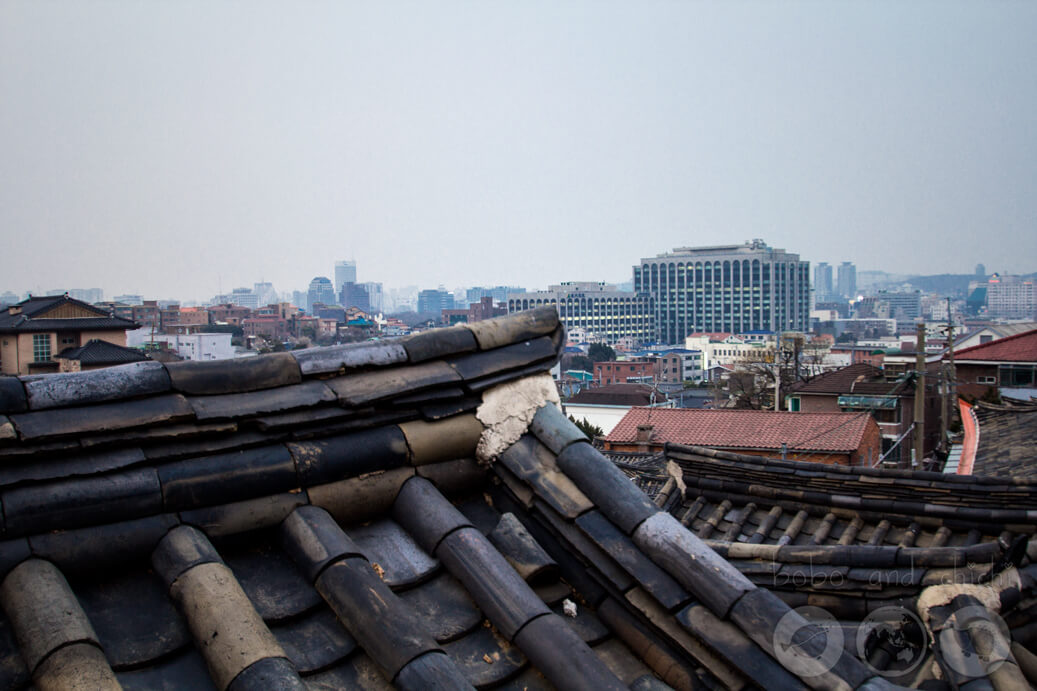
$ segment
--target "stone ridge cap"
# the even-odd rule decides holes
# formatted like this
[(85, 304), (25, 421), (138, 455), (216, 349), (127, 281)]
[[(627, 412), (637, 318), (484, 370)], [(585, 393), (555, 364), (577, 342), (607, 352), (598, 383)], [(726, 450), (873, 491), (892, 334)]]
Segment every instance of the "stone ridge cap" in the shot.
[(187, 361), (168, 363), (146, 361), (81, 372), (22, 375), (0, 378), (0, 416), (28, 411), (81, 406), (142, 398), (172, 391), (189, 395), (207, 395), (241, 393), (281, 388), (309, 379), (323, 379), (363, 371), (377, 371), (492, 350), (553, 334), (560, 326), (554, 307), (542, 307), (474, 323), (434, 329), (402, 337), (265, 354), (253, 357), (208, 361)]
[(697, 455), (731, 462), (765, 470), (769, 467), (802, 470), (842, 479), (849, 479), (848, 476), (861, 476), (924, 481), (928, 483), (945, 483), (949, 486), (960, 485), (1009, 485), (1037, 491), (1037, 481), (1005, 477), (961, 475), (925, 471), (881, 468), (861, 466), (823, 465), (814, 462), (774, 459), (699, 446), (678, 444), (667, 441), (664, 452), (665, 456)]

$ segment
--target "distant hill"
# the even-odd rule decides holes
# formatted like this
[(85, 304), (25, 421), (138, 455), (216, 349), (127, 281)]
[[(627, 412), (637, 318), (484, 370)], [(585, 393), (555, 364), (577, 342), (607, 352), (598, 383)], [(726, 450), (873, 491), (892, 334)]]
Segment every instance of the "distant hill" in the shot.
[(910, 284), (926, 293), (934, 293), (954, 297), (966, 297), (969, 282), (979, 278), (974, 274), (939, 274), (926, 276), (912, 276), (907, 280)]
[[(979, 278), (974, 274), (938, 274), (940, 275), (916, 276), (910, 276), (907, 282), (924, 292), (934, 293), (951, 297), (967, 297), (968, 283)], [(1037, 273), (1031, 273), (1022, 277), (1032, 279), (1037, 277)]]

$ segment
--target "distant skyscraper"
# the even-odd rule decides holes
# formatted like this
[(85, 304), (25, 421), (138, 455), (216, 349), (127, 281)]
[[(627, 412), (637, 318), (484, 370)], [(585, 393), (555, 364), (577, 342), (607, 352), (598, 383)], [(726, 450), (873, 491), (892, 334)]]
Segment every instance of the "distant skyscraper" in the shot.
[(351, 307), (355, 307), (366, 312), (370, 311), (370, 302), (368, 293), (364, 286), (351, 282), (346, 282), (342, 287), (340, 294), (340, 305), (346, 308)]
[(686, 336), (693, 332), (806, 331), (809, 326), (809, 262), (800, 261), (799, 255), (768, 247), (761, 239), (740, 245), (720, 246), (697, 248), (683, 247), (653, 258), (642, 259), (641, 265), (633, 267), (634, 293), (646, 293), (653, 298), (657, 337), (663, 342), (673, 344), (683, 343)]
[(335, 304), (337, 300), (336, 292), (330, 280), (322, 276), (314, 278), (309, 285), (307, 304), (306, 309), (312, 313), (313, 306), (318, 303), (329, 305)]
[(356, 283), (357, 275), (355, 261), (340, 260), (335, 262), (335, 281), (334, 286), (336, 293), (340, 291), (345, 283)]
[(270, 304), (274, 304), (278, 302), (278, 297), (271, 282), (260, 282), (254, 284), (253, 291), (256, 295), (256, 301), (258, 306), (262, 307)]
[(820, 262), (815, 266), (814, 279), (815, 302), (824, 302), (829, 301), (833, 291), (832, 276), (832, 267), (826, 262)]
[(367, 292), (371, 312), (383, 312), (385, 309), (383, 286), (381, 282), (365, 282), (357, 285), (362, 286)]
[(418, 292), (417, 311), (420, 314), (434, 314), (439, 316), (444, 309), (454, 309), (454, 297), (452, 293), (442, 289), (429, 289)]
[(857, 292), (856, 267), (852, 262), (844, 261), (839, 266), (837, 272), (837, 282), (838, 294), (843, 297), (851, 299), (855, 297)]
[(975, 270), (975, 276), (982, 278), (986, 277), (986, 271), (984, 263), (977, 263)]

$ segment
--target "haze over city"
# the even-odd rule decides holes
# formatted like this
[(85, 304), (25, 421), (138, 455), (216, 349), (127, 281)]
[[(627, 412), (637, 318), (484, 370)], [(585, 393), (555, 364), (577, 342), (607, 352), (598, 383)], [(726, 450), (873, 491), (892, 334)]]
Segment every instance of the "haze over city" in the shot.
[(124, 292), (199, 300), (265, 279), (282, 291), (303, 290), (314, 275), (330, 275), (334, 259), (356, 259), (362, 280), (394, 285), (518, 285), (536, 288), (567, 280), (628, 281), (638, 259), (686, 246), (738, 243), (757, 237), (813, 262), (855, 261), (860, 268), (905, 273), (970, 273), (979, 261), (990, 271), (1025, 273), (1037, 269), (1037, 81), (1037, 6), (1033, 3), (459, 3), (5, 3), (0, 8), (0, 227), (4, 235), (0, 291), (101, 286), (109, 296)]

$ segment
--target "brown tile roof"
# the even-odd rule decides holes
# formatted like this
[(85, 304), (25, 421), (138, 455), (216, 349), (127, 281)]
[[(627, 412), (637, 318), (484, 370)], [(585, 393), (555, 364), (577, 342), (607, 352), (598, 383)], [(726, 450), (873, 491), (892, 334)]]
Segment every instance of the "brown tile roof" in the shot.
[(848, 394), (853, 392), (853, 387), (856, 382), (864, 381), (882, 377), (882, 370), (868, 363), (858, 363), (830, 372), (825, 373), (806, 382), (799, 382), (791, 388), (798, 393)]
[(666, 394), (656, 393), (653, 387), (641, 384), (628, 384), (620, 383), (599, 387), (582, 389), (578, 394), (570, 398), (565, 402), (575, 404), (642, 406), (652, 404), (653, 392), (657, 403), (666, 400)]
[(633, 443), (637, 440), (637, 426), (651, 424), (653, 428), (653, 442), (683, 444), (735, 449), (780, 449), (784, 442), (790, 450), (810, 451), (847, 452), (859, 449), (869, 423), (875, 424), (870, 415), (858, 413), (815, 413), (736, 410), (655, 409), (638, 407), (630, 410), (606, 438), (606, 442)]
[(954, 353), (955, 361), (1033, 362), (1037, 362), (1037, 330), (1032, 330), (1027, 332), (996, 340), (989, 343), (973, 346)]

